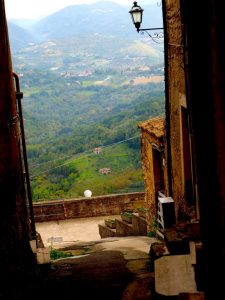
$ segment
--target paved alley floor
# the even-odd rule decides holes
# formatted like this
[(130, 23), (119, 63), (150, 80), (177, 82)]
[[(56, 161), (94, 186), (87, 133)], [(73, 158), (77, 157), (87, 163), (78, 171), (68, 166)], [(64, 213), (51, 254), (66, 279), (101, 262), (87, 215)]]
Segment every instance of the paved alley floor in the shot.
[(53, 242), (53, 247), (74, 254), (70, 257), (51, 261), (49, 268), (43, 270), (44, 278), (43, 282), (35, 292), (35, 299), (58, 299), (62, 300), (67, 299), (76, 299), (80, 300), (93, 299), (126, 300), (140, 300), (155, 299), (154, 288), (154, 274), (149, 257), (150, 244), (157, 240), (146, 236), (120, 237), (101, 239), (98, 233), (98, 224), (104, 221), (105, 217), (97, 217), (99, 218), (76, 219), (67, 221), (51, 222), (36, 224), (37, 230), (40, 234), (45, 245), (47, 248)]
[(40, 234), (45, 247), (52, 246), (57, 247), (55, 248), (61, 247), (62, 244), (67, 245), (76, 242), (81, 242), (94, 241), (101, 240), (98, 229), (98, 224), (103, 224), (105, 219), (110, 218), (121, 217), (118, 215), (113, 215), (111, 216), (105, 216), (85, 218), (80, 218), (64, 220), (46, 222), (36, 223), (36, 230)]

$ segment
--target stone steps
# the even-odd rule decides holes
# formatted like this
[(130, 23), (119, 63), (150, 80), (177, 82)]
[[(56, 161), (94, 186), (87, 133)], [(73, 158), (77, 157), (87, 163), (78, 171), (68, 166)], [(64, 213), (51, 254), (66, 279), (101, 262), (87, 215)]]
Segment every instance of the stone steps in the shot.
[(115, 219), (112, 219), (112, 221), (110, 225), (110, 220), (109, 218), (105, 220), (105, 224), (100, 224), (98, 225), (101, 238), (114, 237), (138, 236), (146, 236), (147, 234), (147, 224), (145, 218), (141, 217), (140, 217), (138, 213), (130, 213), (130, 218), (124, 218), (124, 216), (119, 217)]
[(131, 236), (135, 235), (134, 232), (132, 225), (132, 224), (129, 223), (125, 221), (121, 220), (116, 220), (116, 236), (121, 237), (127, 236)]
[(99, 233), (101, 237), (102, 238), (115, 237), (116, 235), (116, 229), (109, 228), (109, 227), (103, 224), (98, 224), (99, 232)]

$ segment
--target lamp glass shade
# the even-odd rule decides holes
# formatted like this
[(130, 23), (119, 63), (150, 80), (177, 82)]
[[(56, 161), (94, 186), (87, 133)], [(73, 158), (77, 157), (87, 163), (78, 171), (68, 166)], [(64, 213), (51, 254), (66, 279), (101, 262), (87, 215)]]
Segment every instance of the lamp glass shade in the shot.
[(133, 6), (129, 12), (131, 14), (132, 20), (136, 28), (139, 29), (142, 22), (142, 18), (143, 10), (140, 6), (138, 6), (136, 1), (135, 1)]

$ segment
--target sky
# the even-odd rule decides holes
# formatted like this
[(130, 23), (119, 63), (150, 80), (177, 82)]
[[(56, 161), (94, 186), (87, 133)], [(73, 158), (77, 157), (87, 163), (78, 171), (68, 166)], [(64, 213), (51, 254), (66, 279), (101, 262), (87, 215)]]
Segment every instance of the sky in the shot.
[[(6, 14), (8, 19), (33, 19), (46, 16), (59, 10), (67, 6), (71, 5), (88, 4), (92, 3), (99, 2), (99, 0), (5, 0)], [(133, 3), (133, 0), (101, 0), (106, 1), (115, 2), (121, 5), (127, 5), (132, 7)], [(139, 0), (138, 3), (141, 6), (152, 3), (153, 2), (157, 2), (157, 0)]]

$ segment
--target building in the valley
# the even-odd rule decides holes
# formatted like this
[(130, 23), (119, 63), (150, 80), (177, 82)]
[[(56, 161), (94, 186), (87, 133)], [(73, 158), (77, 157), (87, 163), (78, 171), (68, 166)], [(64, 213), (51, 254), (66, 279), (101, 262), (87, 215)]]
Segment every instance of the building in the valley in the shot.
[(102, 152), (102, 148), (100, 147), (96, 147), (96, 149), (95, 147), (93, 151), (94, 153), (95, 154), (100, 154)]
[(106, 168), (101, 168), (99, 169), (99, 173), (104, 174), (102, 175), (106, 175), (110, 173), (111, 173), (111, 169), (109, 168), (108, 168), (104, 167)]

